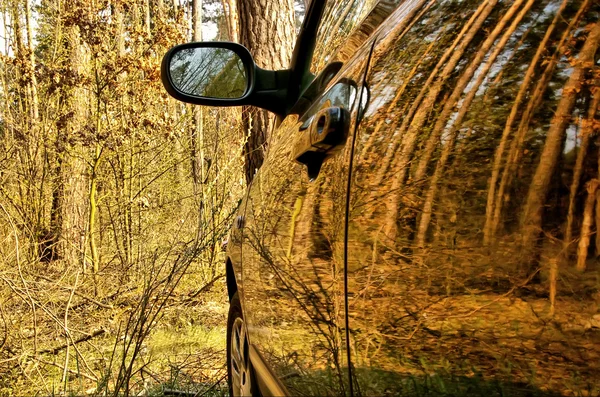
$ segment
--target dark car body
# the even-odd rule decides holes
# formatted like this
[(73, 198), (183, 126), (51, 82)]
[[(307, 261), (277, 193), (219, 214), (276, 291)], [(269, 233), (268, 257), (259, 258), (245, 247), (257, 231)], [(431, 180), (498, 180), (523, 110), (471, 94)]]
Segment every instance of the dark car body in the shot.
[[(262, 395), (578, 395), (600, 394), (600, 281), (596, 256), (600, 249), (600, 204), (596, 203), (599, 180), (598, 110), (599, 84), (600, 5), (596, 1), (528, 0), (346, 0), (327, 1), (320, 15), (308, 83), (302, 86), (297, 103), (282, 115), (267, 144), (267, 154), (242, 203), (228, 246), (227, 276), (230, 299), (237, 293), (242, 310), (253, 374)], [(312, 146), (322, 159), (305, 158), (307, 133), (317, 134), (320, 119), (338, 136), (324, 149)]]

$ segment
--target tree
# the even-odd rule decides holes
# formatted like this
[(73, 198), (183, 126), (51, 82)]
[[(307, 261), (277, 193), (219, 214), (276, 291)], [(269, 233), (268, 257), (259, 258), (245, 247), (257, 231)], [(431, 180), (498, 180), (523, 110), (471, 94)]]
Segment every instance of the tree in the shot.
[[(546, 91), (551, 80), (558, 61), (565, 51), (565, 45), (587, 9), (590, 0), (583, 0), (576, 14), (569, 22), (567, 28), (563, 31), (560, 39), (551, 57), (544, 61), (545, 67), (539, 76), (522, 113), (521, 118), (508, 152), (506, 163), (496, 191), (495, 187), (499, 173), (492, 172), (492, 177), (486, 210), (486, 223), (484, 227), (484, 243), (488, 243), (501, 223), (505, 195), (509, 188), (518, 166), (526, 136), (535, 113), (543, 100), (543, 95)], [(521, 94), (525, 92), (528, 78), (532, 78), (531, 74), (541, 53), (546, 49), (544, 47), (554, 28), (551, 24), (534, 57), (523, 82), (520, 89)], [(494, 167), (500, 167), (501, 157), (495, 157)], [(508, 134), (511, 130), (506, 126), (503, 134)], [(502, 143), (498, 148), (497, 156), (502, 156), (498, 151), (503, 149)], [(519, 105), (515, 104), (513, 108), (516, 113)], [(560, 15), (560, 7), (555, 18)], [(490, 195), (496, 192), (495, 198)], [(514, 121), (509, 118), (507, 123)], [(523, 98), (517, 97), (517, 101)]]
[(533, 5), (533, 1), (529, 0), (510, 25), (508, 29), (504, 29), (505, 24), (516, 10), (519, 4), (515, 2), (509, 11), (503, 17), (501, 21), (486, 40), (477, 54), (474, 60), (460, 78), (451, 95), (444, 105), (443, 110), (436, 122), (433, 130), (426, 144), (425, 151), (420, 160), (415, 176), (417, 181), (424, 177), (428, 163), (440, 138), (454, 107), (482, 61), (486, 53), (494, 42), (500, 31), (505, 31), (496, 46), (481, 69), (480, 74), (461, 104), (459, 109), (448, 132), (449, 137), (443, 148), (442, 153), (437, 165), (427, 193), (417, 235), (417, 245), (423, 248), (431, 216), (433, 204), (437, 191), (437, 184), (443, 172), (455, 142), (459, 128), (473, 100), (478, 89), (482, 84), (493, 64), (525, 15)]
[[(522, 219), (522, 244), (526, 251), (530, 252), (537, 244), (537, 237), (541, 230), (543, 210), (551, 178), (557, 163), (565, 133), (566, 128), (571, 119), (571, 113), (585, 77), (586, 71), (594, 65), (596, 51), (600, 42), (600, 23), (596, 23), (590, 26), (588, 37), (577, 58), (572, 60), (574, 68), (562, 91), (562, 96), (559, 102), (547, 133), (545, 142), (538, 165), (529, 189)], [(590, 195), (595, 194), (596, 182), (588, 190)], [(590, 207), (594, 205), (592, 200)]]
[(502, 158), (505, 150), (512, 126), (516, 118), (517, 113), (524, 98), (530, 83), (533, 79), (534, 74), (538, 61), (546, 47), (547, 44), (568, 1), (564, 0), (557, 11), (553, 20), (538, 47), (533, 59), (530, 63), (513, 105), (497, 149), (495, 152), (492, 173), (488, 192), (486, 212), (486, 222), (484, 228), (484, 244), (488, 245), (495, 232), (493, 221), (494, 205), (496, 186), (500, 174)]
[[(201, 106), (195, 106), (193, 109), (194, 121), (195, 124), (191, 136), (191, 155), (192, 175), (195, 187), (204, 179), (203, 173), (203, 150), (201, 146), (203, 143), (203, 112)], [(202, 41), (202, 0), (192, 0), (192, 41), (197, 42)]]
[[(239, 22), (240, 43), (247, 47), (252, 54), (258, 66), (266, 69), (277, 70), (288, 67), (291, 57), (295, 32), (294, 0), (237, 0), (237, 6)], [(247, 185), (251, 182), (256, 170), (260, 168), (264, 159), (265, 147), (268, 141), (269, 127), (271, 119), (267, 111), (246, 107), (242, 111), (243, 128), (248, 137), (244, 150), (244, 164), (245, 174)]]
[(453, 43), (444, 53), (422, 88), (407, 115), (403, 120), (398, 136), (392, 147), (386, 153), (376, 177), (376, 182), (381, 183), (393, 161), (394, 173), (391, 190), (394, 194), (386, 201), (388, 219), (384, 228), (385, 235), (391, 240), (395, 240), (397, 233), (397, 221), (401, 195), (401, 190), (408, 172), (408, 166), (413, 156), (421, 129), (426, 122), (444, 85), (463, 55), (466, 49), (479, 31), (481, 27), (496, 5), (498, 0), (489, 0), (481, 3), (464, 25)]
[[(241, 184), (243, 165), (239, 114), (233, 110), (204, 110), (201, 133), (191, 136), (198, 126), (191, 110), (168, 96), (160, 81), (160, 60), (169, 47), (189, 40), (190, 2), (139, 0), (114, 0), (106, 1), (8, 0), (0, 2), (4, 50), (0, 55), (0, 229), (4, 241), (0, 248), (0, 331), (2, 388), (9, 393), (18, 387), (21, 394), (53, 393), (46, 387), (52, 383), (61, 394), (81, 394), (93, 387), (96, 394), (137, 394), (144, 385), (147, 373), (136, 370), (143, 367), (160, 374), (160, 359), (144, 364), (139, 351), (161, 319), (166, 302), (171, 307), (174, 298), (193, 301), (223, 277), (219, 246), (243, 192)], [(190, 156), (193, 147), (210, 159), (199, 185), (193, 183)], [(213, 7), (210, 17), (224, 21), (221, 8)], [(225, 26), (217, 23), (218, 37), (227, 37)], [(85, 342), (92, 340), (99, 349), (89, 349)], [(37, 370), (18, 371), (20, 364)], [(108, 367), (89, 362), (110, 362)], [(199, 32), (199, 17), (194, 27)]]

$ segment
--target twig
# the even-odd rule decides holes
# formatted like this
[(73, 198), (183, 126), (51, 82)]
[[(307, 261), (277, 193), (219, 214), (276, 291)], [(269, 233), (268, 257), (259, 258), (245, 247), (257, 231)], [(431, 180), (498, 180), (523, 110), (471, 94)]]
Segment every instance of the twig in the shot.
[(38, 345), (37, 315), (34, 300), (30, 293), (29, 289), (23, 275), (22, 271), (20, 258), (19, 239), (18, 232), (16, 227), (10, 215), (2, 204), (0, 206), (5, 214), (13, 230), (15, 241), (15, 246), (16, 258), (18, 273), (23, 284), (24, 290), (26, 295), (29, 299), (29, 303), (31, 306), (33, 318), (34, 344), (34, 352), (37, 351)]
[[(74, 294), (86, 300), (91, 302), (100, 307), (108, 309), (113, 309), (112, 305), (105, 304), (99, 301), (80, 292), (76, 291), (72, 288), (66, 286), (62, 286), (63, 288), (68, 289), (74, 291)], [(56, 283), (56, 281), (42, 275), (37, 274), (39, 275), (36, 276), (51, 283)], [(70, 308), (74, 309), (82, 305), (79, 303), (73, 306)]]
[(2, 305), (0, 305), (0, 316), (2, 319), (4, 326), (4, 336), (2, 341), (0, 344), (0, 350), (2, 350), (6, 344), (8, 339), (8, 326)]
[(194, 396), (195, 397), (202, 397), (206, 395), (211, 391), (224, 380), (227, 376), (227, 374), (226, 374), (223, 376), (214, 383), (211, 387), (206, 390), (201, 394), (196, 393)]
[[(66, 369), (66, 373), (67, 372), (74, 375), (79, 376), (85, 377), (86, 379), (91, 380), (97, 382), (98, 378), (88, 375), (82, 372), (78, 372), (70, 369)], [(41, 359), (39, 358), (34, 358), (34, 359), (43, 364), (55, 366), (59, 368), (60, 369), (65, 370), (65, 369), (61, 364), (49, 362)]]
[(74, 294), (76, 290), (79, 276), (79, 271), (76, 275), (75, 282), (70, 294), (65, 308), (64, 321), (65, 338), (66, 350), (64, 368), (62, 382), (65, 386), (65, 392), (67, 387), (67, 372), (69, 360), (69, 346), (70, 346), (69, 342), (68, 321), (68, 313), (71, 302)]
[(216, 282), (224, 277), (225, 277), (225, 273), (215, 277), (201, 288), (197, 291), (193, 293), (188, 295), (188, 298), (185, 299), (184, 302), (192, 300), (192, 299), (206, 291), (210, 289)]
[(398, 340), (402, 340), (407, 341), (412, 339), (415, 334), (421, 327), (421, 321), (418, 321), (416, 326), (415, 327), (408, 336), (404, 337), (401, 337), (393, 335), (377, 332), (376, 333), (383, 337)]
[(449, 316), (444, 316), (445, 319), (454, 318), (465, 318), (471, 316), (482, 309), (491, 305), (497, 302), (501, 299), (513, 293), (516, 289), (521, 288), (528, 284), (533, 278), (540, 270), (539, 268), (529, 276), (525, 282), (519, 285), (513, 286), (509, 291), (504, 294), (499, 296), (495, 299), (490, 302), (472, 310), (468, 313)]
[[(102, 328), (91, 333), (71, 342), (73, 344), (78, 344), (89, 340), (93, 338), (105, 334), (106, 330)], [(66, 343), (57, 347), (46, 349), (39, 351), (39, 354), (50, 354), (55, 355), (60, 351), (68, 347), (70, 345)]]
[[(442, 336), (441, 332), (436, 330), (433, 330), (427, 327), (423, 326), (423, 330), (432, 335), (439, 338), (440, 337)], [(406, 308), (405, 309), (405, 310), (409, 315), (410, 316), (420, 324), (421, 324), (421, 321), (416, 314), (411, 312)]]

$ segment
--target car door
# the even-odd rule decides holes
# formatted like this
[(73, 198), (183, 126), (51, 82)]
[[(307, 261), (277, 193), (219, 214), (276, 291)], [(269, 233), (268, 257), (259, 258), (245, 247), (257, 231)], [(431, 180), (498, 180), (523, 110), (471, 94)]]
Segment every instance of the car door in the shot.
[(267, 158), (252, 182), (247, 201), (242, 252), (243, 273), (242, 277), (244, 310), (250, 343), (291, 393), (321, 394), (324, 389), (331, 395), (344, 394), (347, 387), (345, 344), (345, 322), (343, 274), (344, 266), (342, 246), (344, 230), (346, 186), (349, 158), (348, 145), (339, 143), (339, 152), (324, 161), (320, 169), (309, 176), (308, 167), (295, 161), (297, 150), (321, 115), (339, 107), (350, 122), (343, 133), (347, 137), (356, 115), (357, 95), (367, 56), (334, 79), (305, 114), (288, 116), (271, 136)]
[[(317, 47), (311, 71), (316, 76), (293, 110), (271, 134), (265, 161), (253, 181), (248, 194), (244, 223), (242, 254), (243, 307), (251, 348), (255, 357), (266, 365), (291, 395), (349, 395), (344, 276), (344, 246), (347, 188), (352, 135), (361, 109), (367, 105), (362, 86), (372, 44), (368, 32), (348, 43), (348, 36), (362, 28), (367, 30), (373, 23), (370, 4), (358, 1), (328, 2), (319, 34), (327, 39), (317, 40)], [(319, 143), (306, 143), (311, 136), (323, 129), (340, 135), (322, 164), (319, 159)], [(336, 9), (346, 8), (346, 21), (341, 21)]]
[(590, 2), (542, 1), (419, 1), (408, 19), (400, 7), (383, 25), (365, 78), (371, 94), (371, 102), (357, 131), (351, 179), (348, 242), (348, 310), (355, 381), (363, 395), (577, 395), (597, 392), (599, 353), (594, 323), (598, 287), (584, 281), (598, 277), (593, 262), (594, 251), (592, 210), (598, 186), (598, 146), (590, 144), (591, 122), (598, 117), (597, 61), (600, 32), (597, 9)]

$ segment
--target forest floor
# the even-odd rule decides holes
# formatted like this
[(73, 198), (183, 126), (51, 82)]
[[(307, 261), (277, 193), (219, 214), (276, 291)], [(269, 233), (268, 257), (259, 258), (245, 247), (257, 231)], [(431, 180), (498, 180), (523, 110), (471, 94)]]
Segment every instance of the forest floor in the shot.
[[(152, 363), (151, 367), (156, 373), (149, 386), (150, 395), (178, 396), (195, 395), (212, 397), (228, 395), (226, 373), (226, 331), (228, 304), (224, 280), (221, 281), (210, 292), (182, 305), (175, 304), (165, 309), (163, 318), (150, 336), (143, 351), (144, 361)], [(173, 296), (173, 302), (181, 301), (183, 297)]]
[[(104, 308), (85, 300), (74, 302), (70, 311), (69, 326), (73, 340), (85, 337), (65, 350), (65, 341), (60, 328), (53, 330), (52, 324), (37, 324), (40, 330), (37, 335), (39, 350), (36, 356), (14, 344), (11, 338), (7, 339), (4, 348), (0, 350), (0, 395), (13, 396), (38, 395), (63, 395), (65, 390), (72, 395), (111, 395), (116, 379), (124, 347), (128, 341), (124, 331), (129, 314), (141, 299), (139, 291), (131, 290), (104, 301)], [(228, 307), (225, 279), (221, 278), (209, 289), (196, 296), (189, 295), (196, 290), (193, 285), (187, 286), (171, 296), (147, 336), (143, 340), (133, 366), (134, 373), (130, 378), (130, 391), (136, 395), (151, 396), (174, 395), (181, 391), (208, 396), (226, 395), (226, 326)], [(35, 336), (30, 329), (23, 327), (23, 337), (31, 339)], [(64, 362), (69, 362), (70, 369), (65, 380)], [(20, 310), (17, 306), (3, 310)], [(64, 355), (70, 350), (70, 359)]]
[[(467, 388), (473, 387), (473, 379), (487, 383), (485, 395), (542, 396), (600, 396), (600, 317), (595, 306), (574, 297), (558, 297), (556, 304), (556, 314), (550, 316), (548, 299), (527, 295), (484, 293), (468, 295), (455, 295), (442, 298), (420, 313), (419, 332), (415, 333), (411, 343), (404, 343), (401, 348), (404, 360), (399, 371), (420, 379), (431, 377), (465, 383)], [(448, 391), (448, 384), (422, 382), (430, 385), (431, 395), (468, 395), (460, 385), (455, 388), (455, 392)]]
[(180, 392), (211, 396), (220, 396), (226, 394), (226, 330), (228, 306), (226, 291), (221, 286), (206, 299), (199, 300), (182, 307), (176, 306), (166, 309), (161, 323), (152, 334), (147, 343), (148, 348), (146, 352), (149, 360), (156, 359), (156, 364), (154, 368), (163, 375), (157, 378), (156, 387), (163, 390), (165, 395), (176, 395)]
[[(417, 395), (430, 396), (470, 395), (505, 396), (600, 396), (600, 317), (596, 312), (596, 306), (573, 295), (557, 297), (555, 315), (550, 316), (548, 299), (529, 290), (507, 293), (478, 292), (470, 294), (457, 294), (439, 298), (421, 313), (420, 331), (416, 333), (413, 342), (403, 344), (402, 350), (406, 358), (402, 369), (395, 367), (393, 371), (405, 373), (420, 383)], [(178, 395), (177, 392), (198, 393), (213, 396), (227, 395), (225, 362), (227, 302), (224, 286), (220, 284), (209, 294), (184, 305), (174, 305), (166, 309), (163, 318), (148, 340), (143, 359), (156, 374), (153, 390), (162, 390), (162, 395)]]

